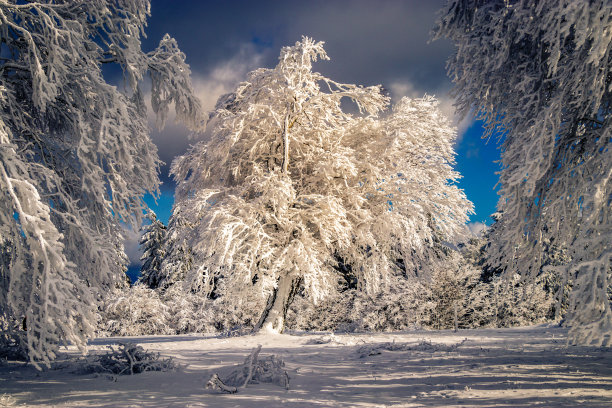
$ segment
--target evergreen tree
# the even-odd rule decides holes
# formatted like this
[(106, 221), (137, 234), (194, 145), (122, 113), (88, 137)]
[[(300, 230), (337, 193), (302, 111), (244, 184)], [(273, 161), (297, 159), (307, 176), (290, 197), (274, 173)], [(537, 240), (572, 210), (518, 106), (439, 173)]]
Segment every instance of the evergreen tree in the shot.
[(143, 233), (139, 243), (143, 252), (143, 254), (140, 259), (143, 263), (140, 270), (141, 275), (138, 281), (146, 285), (150, 288), (154, 289), (159, 286), (161, 279), (160, 275), (162, 262), (166, 254), (165, 245), (166, 227), (157, 218), (155, 213), (150, 210), (147, 216), (151, 223), (143, 227)]

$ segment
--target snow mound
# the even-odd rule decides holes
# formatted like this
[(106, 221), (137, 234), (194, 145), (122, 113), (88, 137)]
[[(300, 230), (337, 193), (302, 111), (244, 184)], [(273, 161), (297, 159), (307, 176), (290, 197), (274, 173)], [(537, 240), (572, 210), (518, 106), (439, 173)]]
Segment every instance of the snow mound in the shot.
[(345, 345), (345, 342), (344, 342), (338, 337), (333, 334), (329, 334), (331, 335), (326, 335), (322, 336), (314, 337), (308, 340), (303, 344), (307, 345), (311, 345), (330, 344), (338, 344)]
[(359, 358), (363, 358), (376, 355), (380, 355), (384, 351), (406, 351), (427, 352), (431, 353), (440, 352), (451, 352), (455, 351), (469, 339), (466, 338), (458, 343), (452, 345), (433, 343), (430, 340), (422, 339), (416, 344), (389, 342), (374, 344), (369, 344), (358, 348), (357, 351)]

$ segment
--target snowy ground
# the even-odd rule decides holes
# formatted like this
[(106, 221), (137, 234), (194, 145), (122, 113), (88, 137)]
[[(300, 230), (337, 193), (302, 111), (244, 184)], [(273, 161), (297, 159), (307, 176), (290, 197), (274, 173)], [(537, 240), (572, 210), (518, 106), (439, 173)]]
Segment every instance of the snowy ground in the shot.
[[(556, 327), (538, 326), (526, 328), (448, 331), (424, 331), (372, 334), (305, 334), (231, 337), (227, 338), (195, 336), (164, 336), (98, 339), (93, 342), (92, 350), (99, 350), (109, 343), (129, 340), (177, 360), (185, 366), (174, 372), (151, 372), (109, 380), (103, 375), (76, 375), (67, 368), (38, 372), (31, 367), (11, 362), (0, 365), (0, 405), (38, 407), (406, 407), (438, 406), (509, 407), (541, 406), (546, 407), (612, 407), (612, 349), (565, 347), (566, 330)], [(223, 378), (259, 344), (263, 346), (260, 357), (275, 354), (285, 361), (290, 380), (289, 390), (273, 384), (253, 384), (235, 394), (224, 394), (204, 388), (206, 382), (215, 371)]]

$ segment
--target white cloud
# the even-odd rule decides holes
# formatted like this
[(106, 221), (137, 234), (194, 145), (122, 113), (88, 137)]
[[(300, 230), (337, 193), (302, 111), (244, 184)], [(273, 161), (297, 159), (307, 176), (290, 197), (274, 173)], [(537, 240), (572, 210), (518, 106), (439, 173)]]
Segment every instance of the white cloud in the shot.
[(488, 228), (486, 224), (482, 222), (471, 222), (467, 224), (467, 226), (470, 232), (475, 236), (479, 237), (483, 235), (486, 231)]
[(424, 92), (417, 90), (413, 84), (409, 82), (392, 82), (389, 89), (392, 99), (394, 102), (398, 101), (405, 96), (411, 98), (418, 98), (423, 96)]
[(222, 62), (216, 66), (206, 75), (199, 75), (194, 73), (192, 77), (193, 85), (205, 111), (209, 111), (213, 109), (219, 96), (232, 91), (238, 83), (245, 80), (248, 72), (259, 67), (263, 57), (254, 50), (252, 45), (244, 45), (240, 49), (238, 53), (231, 58)]
[(124, 227), (123, 233), (124, 239), (124, 249), (128, 257), (130, 266), (138, 266), (142, 265), (142, 261), (139, 259), (142, 255), (142, 251), (140, 249), (139, 243), (141, 235), (139, 231), (134, 231), (133, 229), (128, 227)]

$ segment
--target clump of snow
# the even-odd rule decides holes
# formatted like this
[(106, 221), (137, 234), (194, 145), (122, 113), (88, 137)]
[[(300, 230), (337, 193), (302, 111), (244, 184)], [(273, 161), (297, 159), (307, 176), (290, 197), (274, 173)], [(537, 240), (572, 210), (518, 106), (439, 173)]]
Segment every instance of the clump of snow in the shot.
[(313, 337), (313, 338), (306, 341), (305, 344), (308, 345), (329, 344), (329, 343), (344, 344), (342, 343), (341, 343), (339, 338), (332, 333), (332, 334), (322, 336), (318, 337)]
[(16, 404), (16, 399), (10, 395), (6, 394), (2, 394), (1, 396), (0, 394), (0, 407), (8, 407), (15, 406)]
[(383, 351), (407, 351), (428, 352), (432, 353), (437, 352), (452, 352), (469, 340), (466, 338), (458, 343), (452, 345), (432, 343), (431, 340), (426, 339), (422, 339), (416, 344), (388, 342), (377, 344), (368, 344), (357, 349), (357, 353), (361, 359), (362, 358), (382, 354)]

